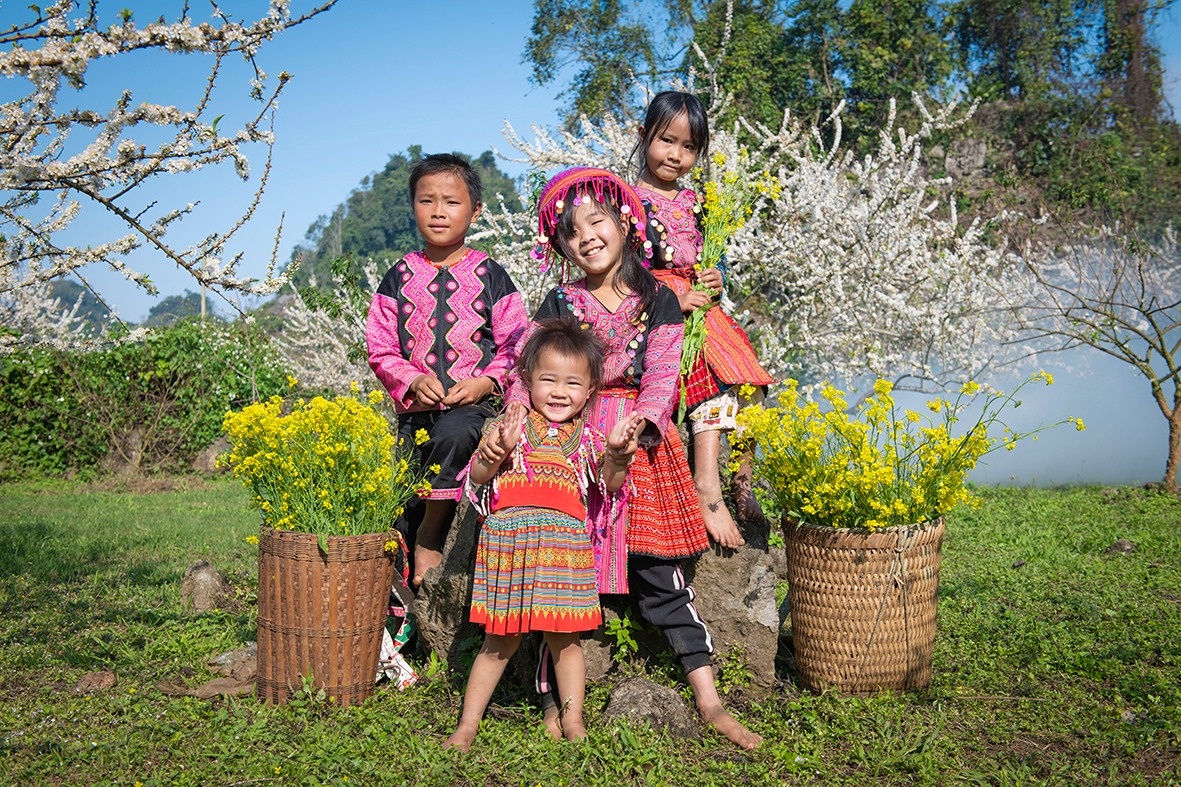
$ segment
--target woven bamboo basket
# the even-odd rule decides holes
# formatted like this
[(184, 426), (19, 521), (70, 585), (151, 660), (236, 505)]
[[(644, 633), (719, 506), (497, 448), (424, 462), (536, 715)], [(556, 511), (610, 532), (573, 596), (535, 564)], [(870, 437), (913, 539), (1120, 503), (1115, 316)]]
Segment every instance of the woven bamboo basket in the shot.
[(383, 548), (391, 535), (383, 533), (329, 538), (327, 556), (319, 550), (317, 535), (262, 528), (259, 540), (258, 630), (257, 643), (257, 697), (267, 703), (285, 704), (300, 687), (305, 676), (311, 675), (314, 685), (343, 706), (359, 703), (372, 694), (394, 570), (393, 558)]
[(818, 691), (831, 687), (854, 696), (925, 688), (930, 683), (936, 624), (937, 596), (944, 522), (941, 518), (922, 525), (893, 527), (870, 532), (785, 522), (791, 623), (798, 676), (803, 687)]

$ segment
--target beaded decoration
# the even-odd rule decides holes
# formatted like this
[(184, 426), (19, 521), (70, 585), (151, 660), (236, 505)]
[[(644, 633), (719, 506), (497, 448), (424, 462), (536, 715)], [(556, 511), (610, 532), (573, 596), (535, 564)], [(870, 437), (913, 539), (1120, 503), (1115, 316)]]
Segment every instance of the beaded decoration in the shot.
[(532, 253), (533, 257), (542, 263), (542, 271), (547, 270), (555, 257), (561, 257), (551, 238), (566, 206), (565, 200), (573, 193), (572, 207), (577, 207), (584, 199), (594, 199), (601, 203), (609, 199), (617, 205), (622, 216), (631, 223), (633, 229), (630, 236), (647, 268), (653, 253), (653, 244), (647, 237), (644, 205), (631, 186), (614, 174), (604, 169), (589, 167), (575, 167), (554, 175), (542, 190), (538, 205), (538, 229), (537, 244)]

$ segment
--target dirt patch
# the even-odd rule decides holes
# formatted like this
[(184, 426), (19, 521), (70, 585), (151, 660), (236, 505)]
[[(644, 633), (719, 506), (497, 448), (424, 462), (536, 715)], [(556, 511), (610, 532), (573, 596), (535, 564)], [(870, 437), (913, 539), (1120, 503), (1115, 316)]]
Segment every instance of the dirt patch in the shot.
[(1140, 751), (1133, 756), (1127, 764), (1127, 774), (1141, 777), (1149, 781), (1162, 780), (1167, 776), (1175, 778), (1181, 777), (1181, 747), (1164, 745), (1154, 745)]

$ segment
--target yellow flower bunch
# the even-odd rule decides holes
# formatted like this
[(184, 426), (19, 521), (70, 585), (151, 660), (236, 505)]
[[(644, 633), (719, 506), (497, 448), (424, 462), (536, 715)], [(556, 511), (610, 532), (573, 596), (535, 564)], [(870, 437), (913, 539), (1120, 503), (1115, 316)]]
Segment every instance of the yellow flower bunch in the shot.
[[(1021, 404), (1014, 396), (1034, 380), (1053, 381), (1046, 373), (1037, 373), (1024, 381), (1010, 394), (995, 392), (983, 394), (977, 382), (966, 383), (952, 402), (939, 398), (927, 402), (932, 418), (896, 406), (889, 381), (877, 380), (872, 395), (850, 411), (843, 392), (831, 386), (822, 387), (821, 402), (806, 399), (791, 380), (777, 407), (753, 406), (738, 413), (740, 441), (754, 450), (754, 475), (768, 486), (784, 515), (815, 525), (872, 530), (888, 526), (922, 523), (942, 515), (961, 503), (977, 504), (964, 479), (981, 457), (1002, 446), (1010, 450), (1017, 441), (1067, 421), (1082, 429), (1081, 420), (1072, 417), (1019, 435), (1000, 420), (1004, 408)], [(957, 429), (960, 417), (980, 395), (984, 400), (974, 423), (965, 430)], [(1003, 427), (1003, 436), (996, 438), (989, 433)]]
[[(702, 169), (696, 169), (693, 174), (702, 215), (701, 224), (703, 243), (700, 258), (695, 267), (699, 270), (717, 267), (723, 258), (728, 242), (735, 232), (746, 224), (760, 195), (770, 196), (774, 191), (773, 181), (766, 172), (756, 178), (751, 176), (749, 152), (741, 147), (736, 157), (729, 159), (721, 152), (710, 157), (716, 174), (712, 179), (705, 179)], [(705, 319), (706, 309), (696, 309), (686, 319), (681, 362), (681, 375), (686, 375), (691, 371), (703, 349), (706, 335)]]
[(389, 531), (409, 499), (424, 488), (423, 478), (409, 449), (399, 444), (391, 433), (388, 422), (376, 408), (384, 398), (379, 391), (362, 399), (351, 397), (299, 399), (287, 406), (279, 396), (226, 414), (222, 425), (233, 449), (219, 461), (232, 467), (235, 475), (248, 487), (265, 526), (318, 534), (325, 549), (328, 535), (349, 535)]

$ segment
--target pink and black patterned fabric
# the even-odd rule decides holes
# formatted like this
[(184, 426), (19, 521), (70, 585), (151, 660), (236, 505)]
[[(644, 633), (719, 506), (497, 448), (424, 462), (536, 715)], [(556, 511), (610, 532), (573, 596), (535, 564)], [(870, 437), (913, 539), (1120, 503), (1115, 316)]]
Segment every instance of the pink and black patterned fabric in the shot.
[(485, 254), (474, 249), (449, 267), (436, 266), (420, 252), (411, 253), (386, 272), (371, 303), (366, 330), (370, 366), (392, 397), (398, 413), (420, 410), (408, 388), (421, 373), (433, 373), (447, 390), (461, 380), (482, 376), (490, 377), (502, 391), (505, 376), (514, 363), (516, 344), (528, 320), (523, 300), (505, 269)]
[[(705, 345), (695, 364), (683, 381), (687, 407), (691, 409), (735, 385), (748, 384), (760, 387), (776, 382), (761, 366), (744, 330), (718, 306), (711, 306), (705, 316)], [(652, 272), (655, 277), (678, 295), (686, 294), (698, 280), (694, 266), (699, 262), (702, 245), (702, 234), (698, 224), (697, 194), (689, 189), (683, 189), (672, 199), (638, 185), (636, 191), (643, 201), (648, 212), (649, 236), (658, 239), (660, 248), (654, 257)]]

